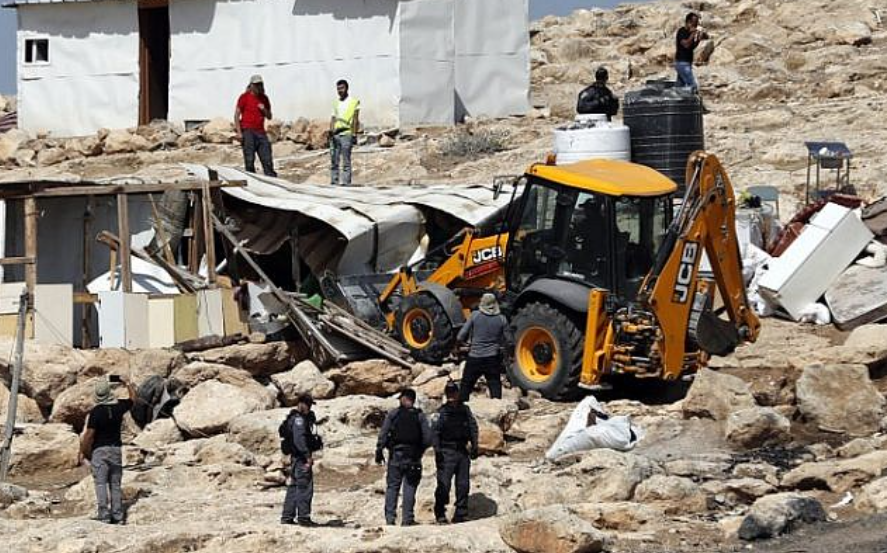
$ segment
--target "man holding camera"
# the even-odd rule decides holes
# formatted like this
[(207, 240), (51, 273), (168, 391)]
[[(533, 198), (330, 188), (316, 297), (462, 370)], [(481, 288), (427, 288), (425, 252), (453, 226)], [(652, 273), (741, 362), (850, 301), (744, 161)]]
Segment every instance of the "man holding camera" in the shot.
[(676, 40), (675, 68), (677, 75), (677, 86), (689, 88), (698, 93), (698, 84), (693, 73), (693, 67), (694, 51), (700, 42), (709, 38), (707, 33), (699, 26), (700, 19), (696, 13), (690, 12), (685, 18), (685, 24), (677, 31)]
[[(81, 439), (78, 465), (85, 459), (90, 462), (95, 485), (97, 508), (96, 520), (112, 524), (125, 524), (121, 485), (123, 471), (121, 429), (124, 416), (130, 411), (137, 397), (134, 387), (117, 375), (111, 375), (106, 379), (102, 378), (97, 381), (94, 388), (95, 404), (88, 416), (85, 430)], [(129, 400), (119, 400), (112, 389), (114, 384), (124, 384), (128, 390)]]

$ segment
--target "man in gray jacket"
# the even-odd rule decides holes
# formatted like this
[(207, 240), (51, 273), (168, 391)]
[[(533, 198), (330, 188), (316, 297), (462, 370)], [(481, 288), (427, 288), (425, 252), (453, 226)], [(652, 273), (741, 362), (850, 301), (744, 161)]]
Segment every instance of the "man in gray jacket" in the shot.
[(501, 374), (504, 368), (504, 357), (503, 352), (513, 345), (513, 335), (507, 320), (501, 313), (497, 300), (492, 293), (485, 293), (481, 299), (478, 311), (474, 312), (460, 330), (457, 336), (457, 341), (463, 343), (470, 339), (469, 353), (463, 371), (460, 389), (460, 401), (467, 402), (474, 387), (480, 377), (484, 375), (491, 398), (502, 398)]
[(415, 524), (414, 509), (416, 492), (421, 478), (423, 453), (431, 444), (431, 430), (426, 416), (421, 410), (415, 407), (416, 395), (414, 390), (406, 388), (399, 395), (400, 406), (388, 413), (380, 431), (376, 448), (375, 460), (378, 465), (385, 462), (383, 449), (388, 449), (389, 454), (386, 478), (385, 517), (387, 525), (395, 525), (398, 495), (403, 486), (402, 526), (410, 526)]

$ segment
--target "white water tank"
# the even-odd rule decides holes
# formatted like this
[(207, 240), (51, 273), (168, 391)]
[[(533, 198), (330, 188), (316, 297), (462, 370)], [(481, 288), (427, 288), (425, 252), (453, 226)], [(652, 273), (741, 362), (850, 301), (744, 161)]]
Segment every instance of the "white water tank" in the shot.
[(579, 114), (574, 122), (554, 130), (554, 151), (558, 165), (571, 163), (593, 158), (616, 159), (630, 161), (630, 155), (631, 149), (629, 128), (619, 122), (607, 121), (606, 115), (596, 114)]

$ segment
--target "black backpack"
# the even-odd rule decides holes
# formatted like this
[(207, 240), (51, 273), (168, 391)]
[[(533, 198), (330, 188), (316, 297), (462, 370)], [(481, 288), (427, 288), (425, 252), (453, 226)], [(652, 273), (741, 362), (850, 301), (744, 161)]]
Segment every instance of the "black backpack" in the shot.
[(391, 429), (389, 433), (387, 445), (393, 447), (400, 445), (420, 446), (423, 444), (422, 433), (422, 428), (419, 415), (420, 411), (415, 408), (406, 409), (404, 408), (399, 408), (392, 421)]
[[(292, 455), (296, 453), (295, 447), (293, 441), (293, 425), (296, 417), (302, 416), (297, 410), (293, 409), (289, 413), (285, 419), (278, 428), (278, 433), (281, 440), (280, 447), (282, 453), (286, 455)], [(305, 434), (307, 446), (311, 452), (317, 451), (323, 448), (322, 438), (313, 431), (315, 420), (312, 412), (306, 419)]]
[(444, 443), (451, 443), (460, 446), (464, 446), (470, 441), (471, 437), (469, 422), (469, 414), (468, 410), (463, 404), (456, 407), (446, 404), (439, 409), (440, 417), (439, 425), (440, 441)]

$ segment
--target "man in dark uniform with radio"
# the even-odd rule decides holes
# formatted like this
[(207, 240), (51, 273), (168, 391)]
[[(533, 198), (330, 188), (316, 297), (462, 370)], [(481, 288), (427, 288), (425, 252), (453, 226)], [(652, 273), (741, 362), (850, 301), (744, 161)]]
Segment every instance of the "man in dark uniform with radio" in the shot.
[(304, 394), (299, 397), (296, 407), (279, 428), (283, 438), (282, 449), (284, 453), (291, 455), (292, 462), (291, 471), (291, 479), (286, 493), (281, 523), (312, 527), (317, 525), (311, 518), (311, 510), (314, 491), (313, 480), (313, 454), (322, 448), (322, 443), (314, 431), (316, 420), (312, 407), (314, 403), (313, 398), (308, 394)]
[(449, 382), (445, 388), (446, 403), (438, 410), (438, 415), (432, 427), (432, 435), (437, 471), (437, 484), (435, 495), (434, 513), (437, 522), (441, 524), (447, 523), (446, 510), (453, 478), (455, 477), (455, 510), (452, 522), (456, 523), (463, 522), (467, 519), (468, 498), (470, 490), (470, 469), (471, 459), (476, 459), (478, 454), (478, 427), (477, 422), (469, 407), (460, 400), (459, 387), (455, 382)]
[(425, 450), (431, 445), (431, 430), (426, 416), (421, 410), (415, 407), (416, 395), (414, 390), (406, 388), (399, 395), (400, 406), (388, 413), (380, 431), (376, 448), (375, 460), (378, 465), (385, 462), (383, 450), (387, 448), (389, 453), (386, 477), (385, 518), (387, 525), (395, 525), (398, 496), (403, 486), (402, 526), (415, 525), (414, 510), (416, 492), (421, 478), (422, 465), (421, 460)]

